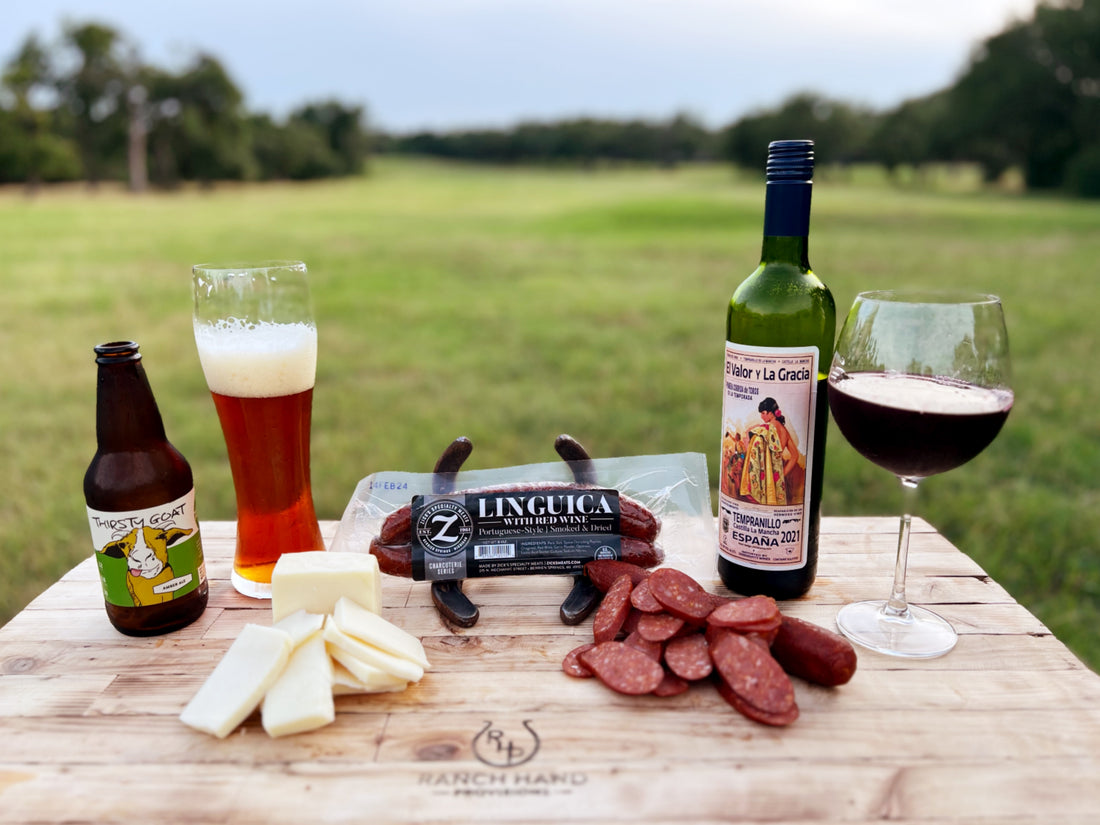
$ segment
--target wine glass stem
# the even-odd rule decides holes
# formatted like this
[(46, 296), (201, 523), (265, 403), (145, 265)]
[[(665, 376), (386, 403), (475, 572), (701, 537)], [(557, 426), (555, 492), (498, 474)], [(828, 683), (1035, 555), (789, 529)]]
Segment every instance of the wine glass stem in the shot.
[(901, 620), (909, 620), (910, 614), (905, 592), (905, 584), (912, 512), (914, 507), (919, 479), (910, 477), (901, 477), (903, 513), (900, 523), (897, 554), (891, 595), (882, 610), (886, 617)]

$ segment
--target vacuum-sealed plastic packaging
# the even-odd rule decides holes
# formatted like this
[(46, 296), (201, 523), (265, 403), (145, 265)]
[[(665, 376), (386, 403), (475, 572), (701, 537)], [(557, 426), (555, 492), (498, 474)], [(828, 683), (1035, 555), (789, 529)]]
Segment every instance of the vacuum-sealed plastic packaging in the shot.
[(705, 456), (699, 453), (672, 454), (590, 459), (441, 473), (378, 472), (360, 480), (343, 515), (331, 549), (338, 552), (370, 552), (378, 557), (382, 572), (435, 582), (504, 575), (579, 575), (587, 561), (616, 558), (651, 568), (661, 564), (698, 569), (700, 560), (713, 558), (715, 532)]

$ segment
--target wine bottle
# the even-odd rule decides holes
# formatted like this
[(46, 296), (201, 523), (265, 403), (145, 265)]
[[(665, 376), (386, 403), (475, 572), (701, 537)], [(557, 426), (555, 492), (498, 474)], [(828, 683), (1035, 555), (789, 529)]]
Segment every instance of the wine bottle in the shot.
[(814, 158), (811, 140), (782, 140), (769, 144), (762, 251), (759, 267), (734, 291), (727, 313), (719, 499), (718, 573), (727, 588), (744, 595), (764, 594), (781, 599), (798, 597), (810, 589), (816, 574), (822, 478), (828, 416), (826, 382), (835, 336), (835, 303), (826, 285), (812, 272), (808, 257), (808, 238)]

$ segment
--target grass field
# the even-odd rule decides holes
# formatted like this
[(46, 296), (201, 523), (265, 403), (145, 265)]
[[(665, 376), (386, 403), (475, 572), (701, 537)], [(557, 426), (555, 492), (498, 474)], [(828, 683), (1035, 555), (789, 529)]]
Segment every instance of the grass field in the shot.
[[(137, 197), (110, 190), (51, 189), (31, 201), (17, 189), (0, 190), (0, 326), (4, 371), (0, 409), (0, 623), (90, 551), (80, 480), (94, 449), (94, 343), (125, 338), (138, 340), (171, 438), (193, 464), (203, 519), (233, 518), (233, 494), (218, 423), (198, 365), (190, 328), (190, 266), (205, 259), (304, 258), (313, 272), (320, 347), (314, 414), (313, 477), (321, 518), (339, 518), (358, 478), (381, 469), (429, 470), (442, 446), (461, 433), (475, 441), (470, 468), (554, 460), (553, 438), (569, 431), (598, 455), (698, 451), (717, 467), (724, 309), (734, 286), (756, 265), (762, 223), (763, 185), (722, 167), (583, 171), (503, 170), (383, 159), (368, 178), (312, 184), (232, 187)], [(1100, 204), (943, 189), (892, 189), (872, 177), (818, 174), (810, 256), (844, 313), (859, 289), (960, 283), (1004, 296), (1014, 356), (1015, 408), (1000, 438), (972, 464), (922, 484), (918, 511), (975, 558), (1095, 669), (1100, 663), (1100, 506), (1095, 478), (1100, 466), (1100, 373), (1091, 365), (1098, 343)], [(895, 514), (900, 500), (895, 480), (858, 457), (834, 430), (829, 437), (825, 514)]]

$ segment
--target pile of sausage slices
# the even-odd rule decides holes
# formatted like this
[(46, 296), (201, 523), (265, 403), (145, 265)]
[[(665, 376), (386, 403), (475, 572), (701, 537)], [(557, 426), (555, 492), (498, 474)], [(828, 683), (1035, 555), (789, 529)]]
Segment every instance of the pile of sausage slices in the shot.
[(609, 688), (622, 694), (672, 696), (688, 691), (692, 682), (712, 680), (721, 696), (745, 717), (764, 724), (783, 727), (797, 720), (799, 713), (790, 674), (830, 688), (849, 682), (856, 668), (856, 653), (846, 638), (812, 623), (782, 615), (775, 600), (764, 595), (733, 599), (709, 593), (694, 578), (674, 568), (647, 569), (624, 561), (601, 560), (588, 563), (584, 572), (603, 596), (593, 618), (593, 640), (570, 651), (561, 663), (564, 673), (579, 678), (595, 677)]

